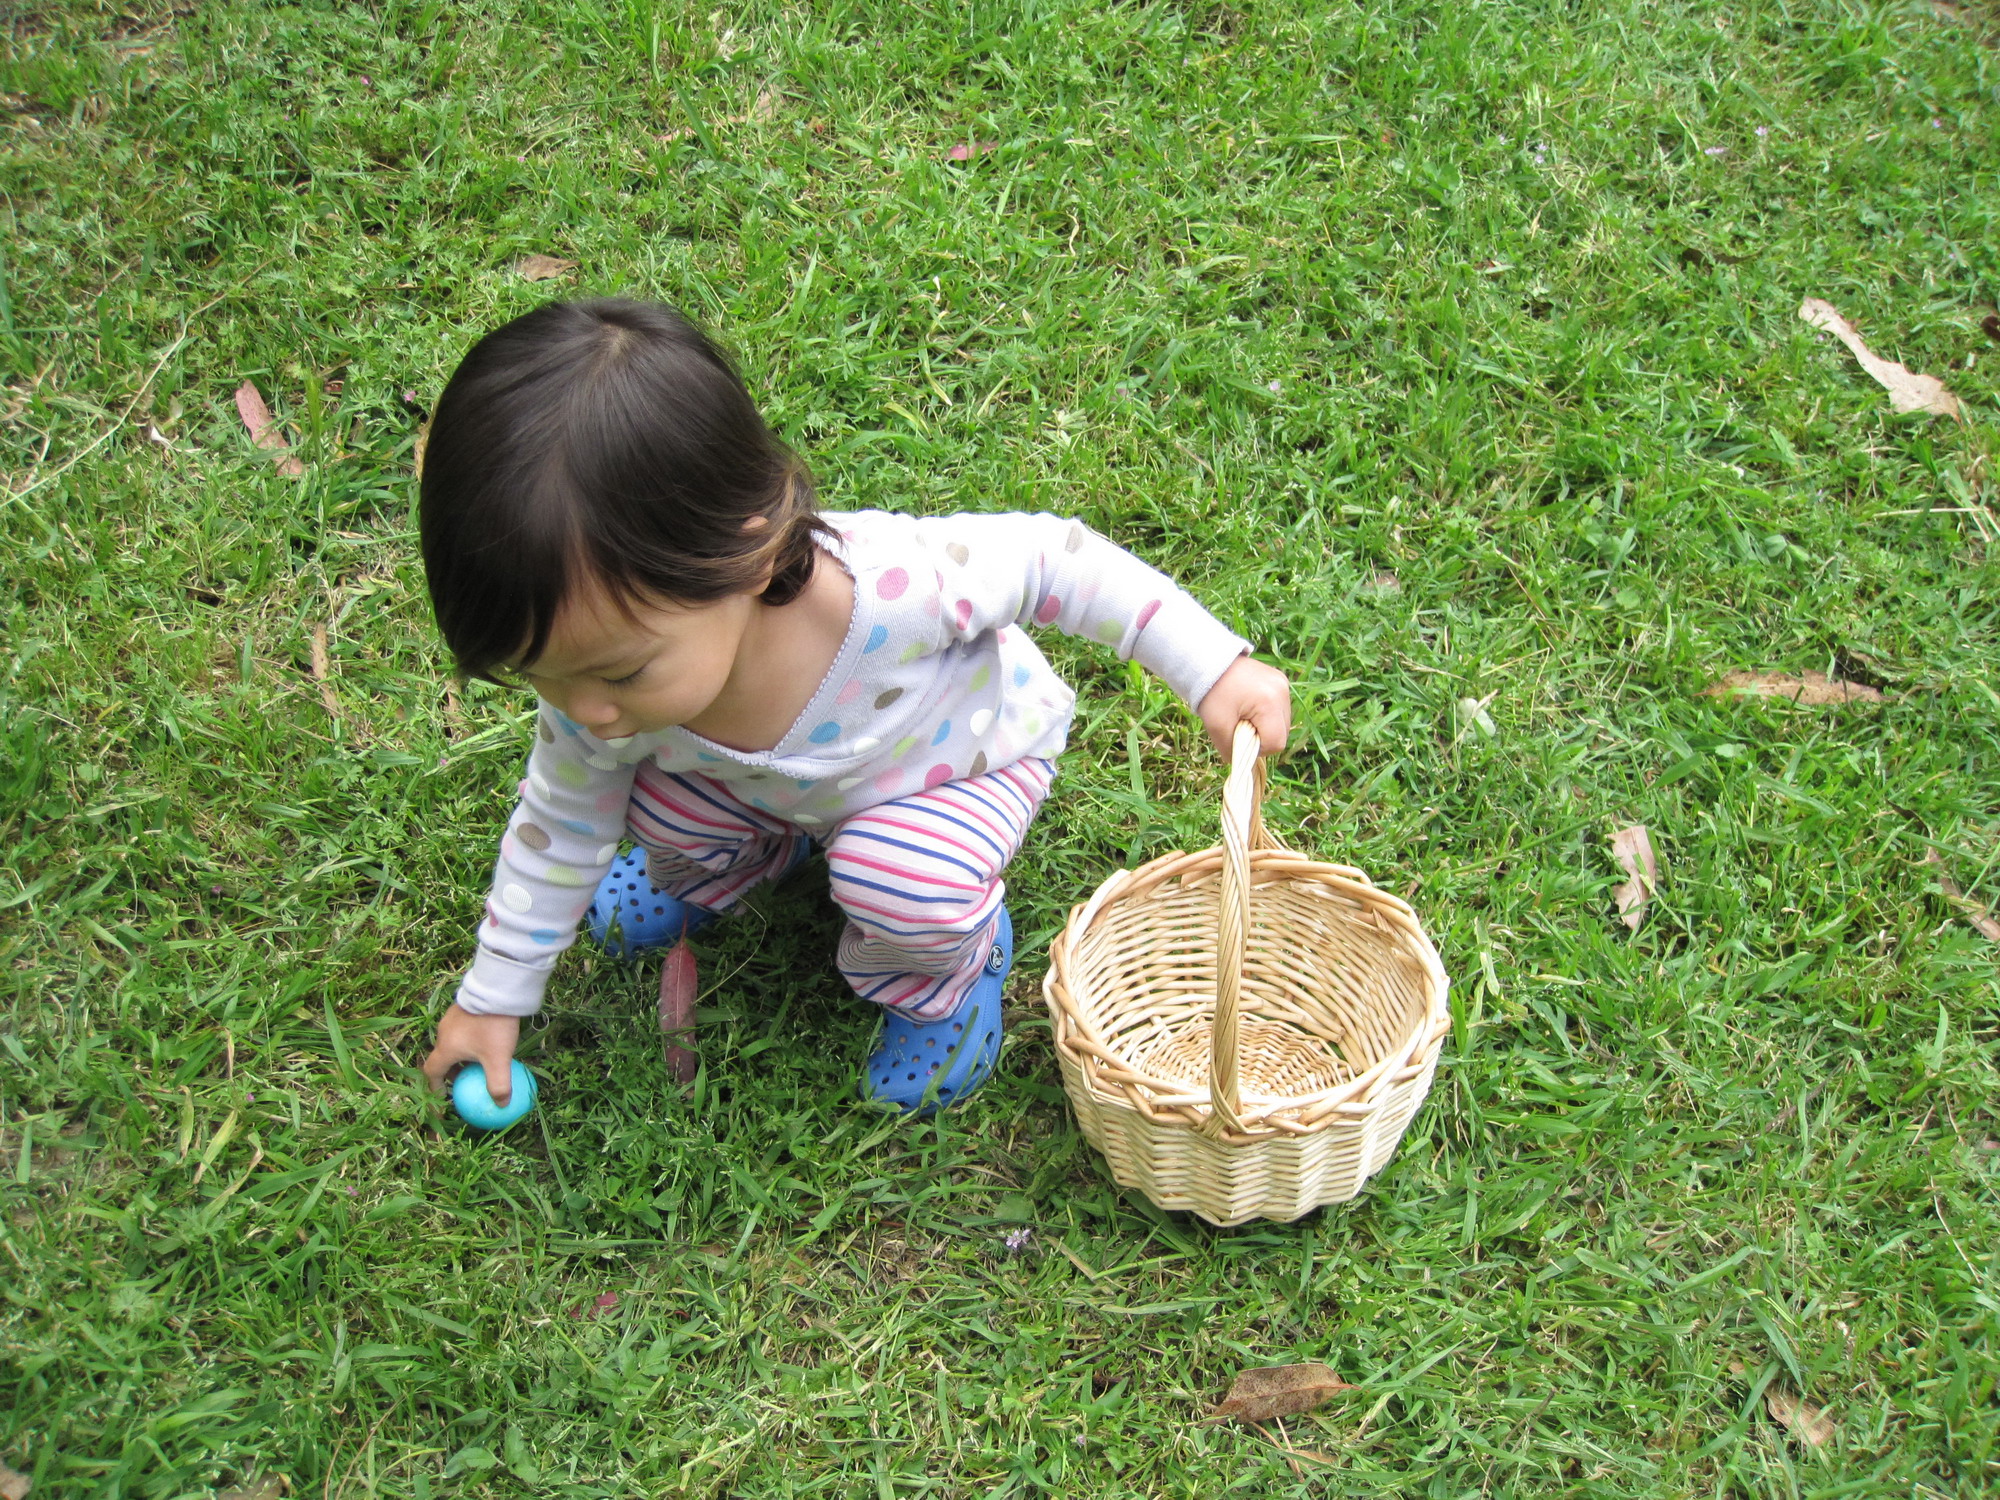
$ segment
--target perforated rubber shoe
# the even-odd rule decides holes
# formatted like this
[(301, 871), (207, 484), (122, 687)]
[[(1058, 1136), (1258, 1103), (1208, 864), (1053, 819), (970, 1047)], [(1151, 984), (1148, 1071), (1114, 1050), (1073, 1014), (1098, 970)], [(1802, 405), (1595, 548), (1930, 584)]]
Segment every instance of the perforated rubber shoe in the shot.
[(1002, 1037), (1002, 988), (1014, 954), (1011, 918), (1004, 906), (999, 911), (994, 940), (985, 969), (975, 981), (956, 1014), (945, 1019), (921, 1024), (893, 1010), (886, 1012), (881, 1040), (867, 1063), (860, 1089), (864, 1096), (922, 1118), (956, 1102), (984, 1082), (997, 1063)]

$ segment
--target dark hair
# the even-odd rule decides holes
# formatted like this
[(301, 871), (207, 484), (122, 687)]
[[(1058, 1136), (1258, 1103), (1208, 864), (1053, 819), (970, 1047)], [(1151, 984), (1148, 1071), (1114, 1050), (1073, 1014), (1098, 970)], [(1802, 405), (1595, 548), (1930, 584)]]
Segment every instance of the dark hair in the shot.
[(487, 334), (467, 353), (436, 404), (419, 484), (421, 545), (435, 616), (462, 673), (489, 679), (503, 662), (531, 663), (542, 653), (559, 610), (577, 589), (598, 583), (619, 603), (705, 604), (765, 584), (759, 597), (777, 606), (798, 596), (812, 576), (818, 538), (832, 534), (815, 509), (813, 483), (804, 465), (768, 428), (726, 355), (699, 330), (670, 308), (618, 299), (546, 305)]

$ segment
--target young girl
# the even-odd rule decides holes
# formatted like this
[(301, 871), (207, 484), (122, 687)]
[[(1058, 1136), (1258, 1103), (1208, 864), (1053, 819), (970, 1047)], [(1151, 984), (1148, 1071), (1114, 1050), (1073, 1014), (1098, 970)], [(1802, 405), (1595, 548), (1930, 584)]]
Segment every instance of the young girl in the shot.
[(537, 1011), (553, 964), (584, 923), (614, 953), (675, 942), (822, 847), (846, 924), (836, 962), (855, 992), (884, 1008), (885, 1027), (860, 1081), (864, 1095), (916, 1112), (958, 1099), (989, 1075), (999, 1052), (1002, 985), (1013, 949), (1001, 875), (1048, 790), (1074, 701), (1021, 627), (1049, 623), (1139, 659), (1195, 708), (1220, 752), (1241, 719), (1254, 723), (1268, 752), (1282, 749), (1289, 727), (1289, 684), (1164, 576), (1076, 522), (1040, 514), (820, 514), (806, 469), (769, 431), (725, 357), (697, 330), (663, 306), (603, 301), (545, 306), (485, 336), (463, 360), (435, 409), (421, 487), (421, 541), (436, 618), (464, 674), (525, 680), (540, 697), (536, 739), (506, 833), (475, 956), (424, 1065), (436, 1085), (463, 1063), (480, 1062), (501, 1103), (521, 1017)]

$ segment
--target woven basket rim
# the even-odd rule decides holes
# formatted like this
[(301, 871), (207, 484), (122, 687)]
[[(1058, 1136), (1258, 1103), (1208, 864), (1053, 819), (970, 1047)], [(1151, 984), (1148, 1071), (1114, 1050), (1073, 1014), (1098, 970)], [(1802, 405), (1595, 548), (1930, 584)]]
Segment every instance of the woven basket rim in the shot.
[[(1390, 925), (1401, 933), (1428, 981), (1425, 1012), (1399, 1045), (1352, 1078), (1305, 1094), (1272, 1094), (1244, 1088), (1239, 1111), (1250, 1137), (1263, 1139), (1304, 1134), (1342, 1123), (1352, 1124), (1372, 1113), (1379, 1093), (1418, 1066), (1449, 1029), (1448, 980), (1431, 940), (1407, 902), (1376, 885), (1357, 867), (1318, 861), (1291, 849), (1271, 846), (1249, 851), (1251, 872), (1266, 866), (1281, 866), (1287, 875), (1262, 884), (1302, 884), (1333, 896), (1344, 895), (1367, 909), (1391, 913)], [(1169, 880), (1196, 874), (1195, 885), (1206, 884), (1211, 870), (1219, 870), (1225, 850), (1219, 845), (1192, 854), (1175, 850), (1134, 869), (1115, 871), (1084, 903), (1072, 908), (1064, 928), (1051, 945), (1043, 995), (1056, 1021), (1055, 1038), (1058, 1049), (1075, 1062), (1094, 1100), (1145, 1115), (1154, 1125), (1192, 1130), (1202, 1127), (1178, 1114), (1163, 1118), (1139, 1106), (1118, 1089), (1104, 1087), (1102, 1059), (1116, 1064), (1126, 1085), (1136, 1085), (1156, 1108), (1207, 1115), (1211, 1101), (1207, 1086), (1161, 1077), (1140, 1067), (1087, 1023), (1067, 984), (1069, 950), (1112, 905), (1147, 894)], [(1283, 1113), (1313, 1116), (1304, 1122), (1272, 1118)]]

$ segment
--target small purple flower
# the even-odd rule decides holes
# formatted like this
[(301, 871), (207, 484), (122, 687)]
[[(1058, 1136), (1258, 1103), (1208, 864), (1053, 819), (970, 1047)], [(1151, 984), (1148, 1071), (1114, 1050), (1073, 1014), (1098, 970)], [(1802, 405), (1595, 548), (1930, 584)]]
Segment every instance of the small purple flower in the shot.
[(1282, 382), (1277, 379), (1273, 379), (1268, 382), (1268, 390), (1274, 394), (1280, 393), (1282, 389)]
[(1032, 1230), (1024, 1226), (1008, 1233), (1004, 1240), (1005, 1248), (1011, 1253), (1017, 1253), (1027, 1246), (1032, 1237)]
[(213, 884), (209, 887), (211, 895), (219, 895), (224, 893), (224, 886), (219, 884)]
[(1944, 123), (1940, 117), (1933, 117), (1930, 122), (1933, 129), (1944, 129)]
[(256, 1101), (256, 1096), (254, 1093), (246, 1094), (245, 1100), (246, 1104), (254, 1104)]
[(1769, 127), (1760, 125), (1755, 130), (1755, 135), (1761, 138), (1769, 136)]
[(1727, 153), (1727, 146), (1717, 146), (1705, 147), (1704, 154), (1711, 157), (1719, 157)]

